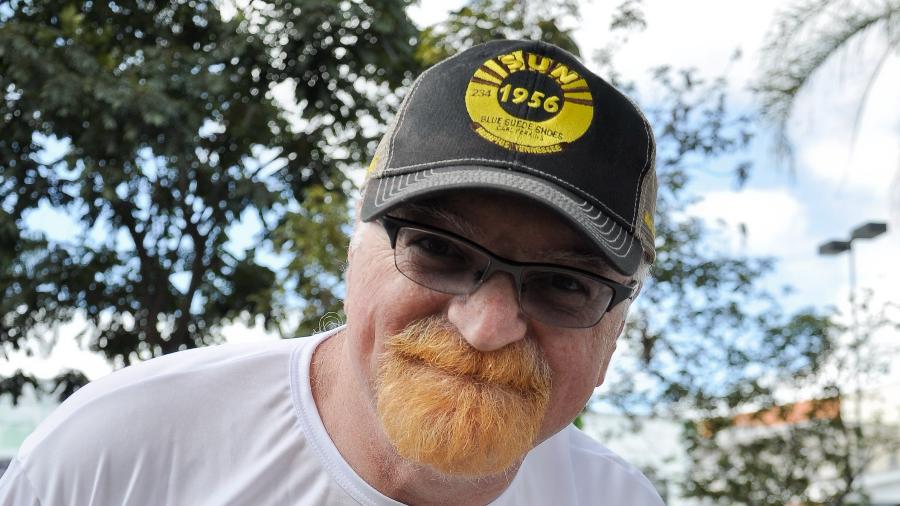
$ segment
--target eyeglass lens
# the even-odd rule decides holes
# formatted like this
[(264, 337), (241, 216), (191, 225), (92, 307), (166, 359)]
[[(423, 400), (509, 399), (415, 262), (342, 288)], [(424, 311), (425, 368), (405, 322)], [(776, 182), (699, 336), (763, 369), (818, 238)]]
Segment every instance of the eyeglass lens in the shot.
[[(550, 325), (569, 327), (588, 327), (596, 324), (607, 309), (614, 294), (612, 288), (594, 279), (563, 268), (541, 267), (527, 267), (516, 272), (505, 268), (495, 259), (493, 269), (508, 272), (518, 279), (517, 293), (522, 310), (531, 317)], [(395, 261), (397, 269), (410, 280), (434, 290), (445, 293), (459, 295), (473, 293), (484, 280), (485, 272), (492, 267), (492, 258), (485, 252), (455, 238), (435, 232), (404, 226), (398, 230), (395, 248)]]

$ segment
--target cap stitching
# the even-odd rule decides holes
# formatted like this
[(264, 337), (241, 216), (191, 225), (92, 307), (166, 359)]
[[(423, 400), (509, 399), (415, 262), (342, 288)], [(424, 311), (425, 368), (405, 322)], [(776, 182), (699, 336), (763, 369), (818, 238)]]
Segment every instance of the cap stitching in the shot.
[[(568, 214), (574, 219), (587, 226), (585, 231), (596, 240), (601, 242), (607, 246), (607, 253), (620, 258), (627, 258), (634, 245), (639, 240), (633, 235), (628, 233), (623, 226), (606, 216), (601, 209), (593, 206), (593, 210), (597, 212), (599, 217), (603, 218), (604, 223), (598, 223), (594, 221), (582, 221), (579, 216), (592, 220), (597, 219), (592, 216), (579, 204), (570, 197), (551, 187), (546, 188), (553, 192), (551, 197), (534, 191), (529, 187), (517, 186), (516, 188), (542, 200), (546, 199), (566, 207), (573, 206), (580, 207), (580, 215)], [(443, 183), (425, 178), (423, 184), (417, 176), (425, 176), (424, 170), (419, 172), (392, 176), (390, 180), (380, 180), (378, 187), (385, 192), (379, 192), (380, 197), (375, 204), (377, 208), (389, 204), (392, 199), (405, 193), (408, 186), (421, 185), (425, 187), (439, 186)], [(615, 233), (612, 238), (606, 235)]]
[[(595, 221), (589, 223), (590, 227), (599, 230), (599, 235), (594, 236), (601, 239), (611, 248), (617, 250), (628, 247), (624, 254), (616, 256), (626, 257), (637, 238), (633, 235), (628, 233), (623, 226), (618, 224), (613, 220), (603, 214), (601, 210), (592, 206), (592, 211), (596, 211), (597, 216), (593, 216), (585, 210), (582, 212), (591, 220), (603, 219), (603, 223), (599, 223)], [(621, 242), (621, 246), (614, 246), (615, 242)], [(617, 234), (613, 237), (608, 236), (613, 233)], [(624, 238), (621, 237), (624, 232)]]
[[(391, 171), (397, 171), (414, 168), (426, 168), (430, 166), (449, 163), (464, 162), (478, 162), (505, 163), (509, 163), (515, 166), (532, 171), (553, 180), (570, 189), (576, 190), (582, 193), (588, 193), (587, 191), (574, 184), (563, 180), (553, 175), (527, 165), (503, 160), (497, 160), (486, 158), (463, 158), (459, 159), (448, 159), (432, 162), (428, 162), (417, 164), (407, 165), (399, 167), (386, 168), (384, 172)], [(624, 218), (614, 211), (602, 205), (596, 205), (602, 208), (606, 213), (615, 217), (624, 222), (629, 222)], [(391, 175), (386, 173), (379, 177)]]
[(650, 160), (650, 147), (651, 145), (650, 134), (648, 130), (647, 124), (644, 120), (643, 125), (647, 138), (647, 146), (645, 156), (645, 162), (643, 165), (638, 181), (637, 190), (635, 195), (633, 215), (635, 220), (634, 225), (635, 225), (640, 221), (640, 217), (638, 215), (638, 210), (640, 199), (642, 182), (647, 170)]

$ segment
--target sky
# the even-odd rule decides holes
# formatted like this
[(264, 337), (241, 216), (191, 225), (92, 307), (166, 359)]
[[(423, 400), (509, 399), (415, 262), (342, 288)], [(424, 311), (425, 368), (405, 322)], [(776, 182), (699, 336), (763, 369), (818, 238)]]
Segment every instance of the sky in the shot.
[[(817, 245), (832, 239), (846, 239), (853, 228), (868, 221), (887, 221), (889, 232), (876, 239), (854, 243), (858, 290), (871, 290), (876, 304), (900, 300), (900, 201), (897, 177), (900, 161), (900, 57), (896, 53), (887, 60), (871, 90), (854, 140), (853, 125), (860, 95), (877, 58), (878, 38), (869, 36), (865, 44), (858, 44), (823, 68), (808, 91), (800, 96), (788, 131), (795, 146), (796, 164), (793, 170), (777, 162), (766, 142), (757, 142), (752, 152), (755, 168), (745, 188), (736, 191), (730, 178), (715, 176), (697, 178), (692, 185), (700, 199), (688, 211), (712, 223), (725, 222), (734, 251), (779, 258), (778, 267), (770, 282), (777, 285), (790, 284), (796, 292), (782, 301), (787, 308), (835, 307), (847, 313), (849, 289), (848, 256), (824, 257), (817, 255)], [(777, 8), (786, 2), (767, 0), (748, 2), (646, 0), (645, 7), (647, 30), (632, 35), (615, 57), (615, 66), (625, 79), (636, 81), (639, 89), (650, 82), (650, 69), (666, 63), (676, 68), (692, 67), (707, 78), (727, 73), (737, 109), (752, 111), (755, 104), (748, 88), (759, 69), (759, 51)], [(80, 350), (72, 338), (82, 323), (76, 321), (59, 329), (59, 344), (50, 356), (15, 356), (11, 364), (0, 361), (0, 376), (19, 366), (46, 377), (66, 366), (82, 368), (92, 379), (109, 372), (109, 366), (100, 358)], [(604, 36), (614, 1), (584, 1), (574, 33), (590, 68), (598, 68), (590, 58), (605, 43)], [(438, 21), (461, 1), (424, 0), (410, 11), (414, 21), (423, 26)], [(260, 329), (235, 325), (225, 330), (230, 341), (274, 338)], [(737, 232), (739, 224), (745, 224), (748, 236), (742, 240)], [(32, 217), (32, 223), (48, 222), (46, 214)], [(744, 56), (735, 63), (730, 58), (739, 48)], [(886, 341), (897, 341), (897, 333), (879, 336)], [(900, 381), (900, 370), (885, 381)], [(890, 202), (893, 197), (896, 210), (892, 216)], [(252, 231), (253, 224), (240, 224)]]
[[(900, 250), (900, 221), (890, 213), (890, 196), (900, 190), (893, 179), (900, 168), (900, 68), (900, 56), (890, 58), (871, 91), (855, 143), (851, 134), (863, 78), (872, 68), (875, 55), (858, 52), (859, 61), (848, 63), (844, 54), (816, 76), (812, 89), (800, 96), (789, 132), (796, 149), (796, 166), (793, 171), (778, 162), (765, 142), (756, 144), (753, 176), (744, 189), (734, 190), (731, 180), (715, 177), (697, 180), (695, 189), (703, 198), (690, 211), (713, 222), (721, 218), (731, 225), (746, 223), (748, 234), (745, 247), (748, 253), (779, 257), (778, 277), (797, 288), (797, 304), (834, 305), (842, 308), (848, 296), (847, 258), (817, 256), (817, 246), (827, 240), (846, 238), (855, 226), (870, 221), (890, 221), (888, 234), (856, 245), (859, 288), (872, 289), (881, 300), (900, 301), (900, 270), (895, 266)], [(694, 68), (712, 78), (726, 70), (738, 107), (753, 108), (753, 98), (747, 89), (759, 67), (759, 47), (781, 1), (723, 2), (693, 0), (684, 2), (647, 1), (647, 31), (633, 36), (615, 59), (620, 73), (641, 82), (650, 67), (662, 64)], [(598, 47), (602, 43), (590, 28), (583, 26), (575, 33), (584, 48)], [(583, 7), (583, 19), (602, 18), (606, 2), (590, 2)], [(744, 56), (737, 63), (730, 63), (730, 56), (739, 48)], [(734, 248), (742, 245), (735, 233)]]

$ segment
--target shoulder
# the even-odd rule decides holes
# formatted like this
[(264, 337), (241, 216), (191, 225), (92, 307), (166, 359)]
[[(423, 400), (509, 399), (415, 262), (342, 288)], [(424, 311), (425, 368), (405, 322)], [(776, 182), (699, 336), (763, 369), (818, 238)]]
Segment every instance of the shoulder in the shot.
[(635, 467), (592, 438), (570, 425), (542, 443), (530, 452), (512, 486), (529, 483), (542, 483), (538, 487), (532, 486), (529, 496), (536, 494), (549, 494), (548, 500), (553, 499), (568, 504), (627, 504), (633, 506), (662, 506), (663, 502), (650, 481)]
[(75, 393), (50, 415), (23, 444), (19, 455), (26, 455), (48, 437), (59, 431), (71, 432), (72, 424), (77, 425), (83, 430), (110, 425), (116, 421), (130, 421), (129, 425), (135, 427), (135, 416), (159, 417), (178, 408), (203, 409), (212, 401), (208, 396), (212, 392), (229, 392), (233, 395), (241, 393), (248, 384), (263, 382), (280, 373), (286, 377), (290, 352), (302, 343), (303, 339), (220, 345), (183, 351), (156, 358), (127, 367), (90, 383)]
[(171, 504), (165, 493), (183, 497), (202, 497), (218, 486), (224, 494), (229, 476), (242, 472), (244, 463), (270, 462), (277, 467), (291, 460), (303, 443), (298, 437), (280, 445), (268, 445), (294, 430), (296, 419), (292, 395), (292, 365), (298, 352), (316, 347), (322, 336), (245, 344), (230, 344), (180, 352), (131, 366), (89, 384), (70, 397), (25, 440), (17, 456), (23, 472), (42, 500), (52, 504), (89, 504), (92, 496), (95, 504), (119, 504), (132, 493), (143, 504)]
[(661, 505), (662, 502), (655, 488), (641, 471), (618, 455), (575, 427), (571, 426), (560, 433), (569, 440), (569, 450), (576, 468), (580, 471), (585, 479), (596, 480), (598, 476), (603, 476), (603, 483), (602, 488), (605, 494), (621, 498), (622, 504), (647, 505)]

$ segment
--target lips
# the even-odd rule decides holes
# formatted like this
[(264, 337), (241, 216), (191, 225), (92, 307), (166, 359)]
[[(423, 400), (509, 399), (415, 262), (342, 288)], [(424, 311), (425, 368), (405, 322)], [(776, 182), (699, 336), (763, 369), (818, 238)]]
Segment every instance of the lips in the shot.
[(447, 328), (447, 323), (433, 322), (428, 325), (441, 327), (441, 333), (432, 328), (412, 335), (398, 334), (386, 342), (386, 346), (390, 352), (403, 361), (411, 368), (428, 367), (447, 375), (489, 385), (509, 388), (524, 394), (545, 390), (550, 386), (545, 383), (550, 374), (549, 366), (540, 357), (540, 352), (536, 344), (527, 340), (520, 340), (501, 349), (487, 352), (480, 352), (468, 345), (459, 335), (455, 328)]
[(401, 359), (410, 370), (418, 370), (424, 373), (440, 374), (450, 380), (463, 381), (469, 383), (481, 384), (488, 388), (501, 388), (523, 396), (543, 389), (540, 381), (535, 380), (541, 376), (530, 371), (511, 374), (509, 367), (498, 367), (489, 361), (485, 364), (481, 357), (476, 356), (466, 360), (470, 365), (466, 367), (459, 367), (457, 362), (450, 364), (429, 362), (426, 358), (416, 355), (398, 353), (397, 358)]

